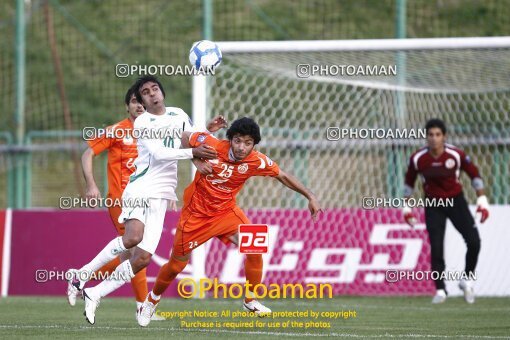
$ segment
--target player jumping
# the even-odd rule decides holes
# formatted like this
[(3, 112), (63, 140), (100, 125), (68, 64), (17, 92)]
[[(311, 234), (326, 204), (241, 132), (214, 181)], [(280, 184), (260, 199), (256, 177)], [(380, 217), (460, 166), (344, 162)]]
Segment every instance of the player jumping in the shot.
[[(82, 155), (82, 167), (86, 185), (86, 199), (100, 198), (101, 194), (93, 175), (93, 158), (108, 149), (108, 164), (107, 168), (108, 188), (108, 197), (113, 201), (120, 201), (124, 190), (134, 169), (134, 161), (137, 156), (136, 140), (130, 137), (130, 132), (132, 131), (135, 119), (146, 110), (136, 98), (134, 90), (132, 86), (127, 92), (124, 99), (128, 116), (127, 118), (107, 128), (108, 133), (87, 142), (89, 146)], [(131, 282), (135, 296), (138, 310), (147, 295), (146, 269), (143, 269), (135, 275)], [(121, 211), (121, 207), (117, 205), (111, 205), (108, 209), (112, 222), (116, 229), (118, 235), (122, 236), (125, 231), (124, 225), (118, 222)], [(97, 273), (111, 273), (119, 264), (127, 259), (128, 253), (123, 253), (99, 269)], [(79, 290), (69, 280), (67, 292), (68, 301), (71, 306), (75, 305)]]
[[(438, 119), (431, 119), (426, 124), (427, 142), (428, 146), (417, 151), (411, 156), (405, 179), (405, 191), (404, 195), (407, 199), (412, 195), (415, 181), (418, 173), (423, 181), (423, 186), (426, 196), (430, 198), (453, 198), (453, 207), (425, 207), (426, 226), (429, 236), (431, 248), (431, 268), (442, 275), (445, 269), (444, 252), (444, 240), (446, 224), (446, 219), (449, 218), (466, 242), (467, 248), (465, 263), (465, 276), (471, 278), (475, 270), (480, 249), (480, 239), (475, 221), (468, 208), (459, 179), (461, 170), (465, 171), (471, 179), (471, 183), (477, 194), (477, 213), (481, 213), (481, 223), (485, 222), (489, 215), (487, 198), (484, 192), (484, 185), (477, 168), (463, 151), (451, 145), (445, 143), (446, 137), (446, 128), (444, 122)], [(432, 300), (433, 304), (445, 302), (447, 295), (443, 279), (435, 279), (436, 293)], [(474, 303), (475, 298), (472, 280), (461, 280), (459, 286), (463, 291), (466, 302)], [(417, 220), (408, 206), (404, 211), (404, 216), (407, 223), (413, 226)]]
[[(217, 160), (209, 161), (213, 174), (205, 176), (197, 172), (193, 181), (184, 191), (184, 204), (178, 224), (174, 240), (171, 258), (160, 270), (154, 287), (143, 304), (137, 322), (142, 326), (148, 325), (162, 294), (187, 264), (192, 250), (215, 236), (225, 243), (238, 244), (238, 225), (251, 223), (236, 203), (235, 198), (247, 180), (253, 176), (269, 176), (274, 177), (287, 187), (299, 193), (308, 199), (310, 212), (314, 221), (321, 208), (316, 196), (294, 177), (281, 170), (277, 164), (268, 157), (253, 148), (261, 139), (259, 127), (252, 119), (244, 117), (235, 121), (227, 131), (228, 140), (219, 140), (209, 134), (197, 132), (182, 134), (182, 147), (197, 147), (206, 145), (215, 149), (218, 155)], [(246, 278), (251, 287), (261, 283), (263, 262), (261, 254), (247, 254), (245, 261)], [(244, 301), (243, 308), (248, 311), (263, 315), (272, 311), (253, 298), (253, 292), (247, 292), (247, 297)]]
[[(95, 313), (101, 298), (109, 294), (120, 287), (148, 265), (156, 249), (160, 239), (165, 215), (169, 201), (176, 201), (175, 189), (177, 185), (177, 160), (182, 159), (190, 159), (197, 157), (204, 159), (214, 159), (217, 155), (213, 149), (204, 145), (190, 149), (180, 149), (181, 139), (173, 137), (188, 131), (194, 131), (191, 121), (182, 109), (164, 106), (165, 93), (163, 87), (155, 77), (146, 76), (139, 79), (134, 85), (137, 100), (145, 105), (146, 111), (135, 120), (134, 129), (151, 133), (137, 140), (138, 156), (135, 161), (136, 170), (131, 176), (122, 196), (123, 205), (121, 214), (118, 221), (126, 226), (124, 234), (112, 240), (94, 259), (79, 270), (80, 273), (92, 273), (121, 254), (127, 252), (128, 259), (119, 264), (109, 278), (92, 288), (83, 289), (88, 278), (78, 274), (72, 285), (82, 291), (85, 302), (85, 316), (88, 323), (95, 324)], [(219, 116), (207, 125), (208, 130), (212, 132), (226, 126), (226, 122)], [(175, 131), (176, 135), (167, 134), (162, 135), (160, 131)], [(135, 248), (132, 254), (126, 251)], [(149, 201), (147, 205), (139, 204)]]

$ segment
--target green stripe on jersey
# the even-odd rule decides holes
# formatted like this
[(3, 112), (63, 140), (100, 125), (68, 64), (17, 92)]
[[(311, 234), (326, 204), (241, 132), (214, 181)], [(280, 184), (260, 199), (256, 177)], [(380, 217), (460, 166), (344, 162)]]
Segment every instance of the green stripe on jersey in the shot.
[(141, 173), (134, 175), (136, 174), (131, 175), (130, 177), (130, 181), (129, 181), (130, 183), (135, 181), (137, 179), (143, 176), (148, 170), (149, 166), (147, 166)]

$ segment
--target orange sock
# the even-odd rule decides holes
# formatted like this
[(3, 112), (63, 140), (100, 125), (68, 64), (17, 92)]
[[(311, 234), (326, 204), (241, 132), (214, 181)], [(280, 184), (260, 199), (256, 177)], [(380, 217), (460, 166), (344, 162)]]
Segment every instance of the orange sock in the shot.
[(146, 268), (145, 268), (140, 271), (132, 278), (131, 283), (134, 294), (137, 302), (144, 302), (148, 294), (147, 280), (146, 275)]
[[(120, 261), (120, 257), (117, 257), (112, 260), (103, 266), (98, 270), (94, 273), (94, 277), (104, 279), (108, 274), (112, 273), (121, 262)], [(99, 277), (100, 272), (101, 273), (101, 277)]]
[(181, 261), (174, 259), (172, 256), (168, 262), (162, 266), (158, 274), (156, 282), (152, 290), (154, 295), (159, 296), (163, 294), (163, 293), (175, 278), (187, 265), (188, 261)]
[[(245, 261), (245, 272), (246, 278), (249, 283), (251, 288), (250, 291), (253, 291), (254, 286), (261, 283), (262, 278), (263, 266), (263, 260), (261, 254), (247, 254)], [(246, 297), (244, 302), (249, 302), (254, 299)]]

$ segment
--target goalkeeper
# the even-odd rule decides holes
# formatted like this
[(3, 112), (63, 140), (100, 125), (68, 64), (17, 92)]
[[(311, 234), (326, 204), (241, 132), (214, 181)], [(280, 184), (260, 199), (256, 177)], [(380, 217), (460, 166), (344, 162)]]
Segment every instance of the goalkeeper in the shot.
[[(462, 169), (468, 174), (478, 197), (476, 212), (481, 214), (481, 223), (485, 222), (489, 215), (487, 198), (484, 192), (484, 185), (477, 168), (462, 150), (446, 143), (446, 127), (443, 121), (436, 119), (431, 119), (426, 124), (427, 146), (420, 149), (411, 155), (405, 179), (405, 190), (404, 195), (406, 199), (412, 195), (415, 181), (419, 174), (422, 181), (426, 198), (453, 199), (453, 206), (425, 207), (425, 220), (431, 247), (431, 269), (442, 276), (445, 269), (444, 252), (444, 240), (447, 217), (462, 236), (467, 246), (467, 250), (465, 262), (465, 275), (468, 279), (473, 276), (477, 262), (480, 249), (480, 238), (475, 221), (469, 210), (459, 178)], [(459, 282), (459, 288), (463, 291), (466, 302), (474, 303), (475, 298), (472, 280), (464, 279)], [(444, 281), (440, 277), (435, 281), (436, 293), (431, 303), (441, 303), (445, 301), (447, 295)], [(407, 223), (413, 226), (416, 220), (410, 207), (405, 207), (404, 216)]]

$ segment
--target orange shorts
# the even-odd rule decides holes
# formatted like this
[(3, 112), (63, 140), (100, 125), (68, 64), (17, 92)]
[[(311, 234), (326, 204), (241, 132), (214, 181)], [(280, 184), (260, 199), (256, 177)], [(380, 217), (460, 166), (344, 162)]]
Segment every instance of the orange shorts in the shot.
[(123, 209), (119, 206), (113, 206), (108, 208), (109, 213), (112, 221), (118, 233), (118, 235), (122, 236), (125, 232), (125, 228), (124, 224), (118, 222), (118, 219)]
[(251, 222), (240, 208), (236, 206), (224, 214), (210, 217), (201, 217), (191, 214), (188, 209), (182, 211), (178, 224), (173, 245), (172, 254), (176, 256), (184, 256), (189, 253), (194, 249), (212, 238), (216, 237), (226, 244), (230, 243), (229, 237), (237, 233), (239, 224), (250, 224)]

